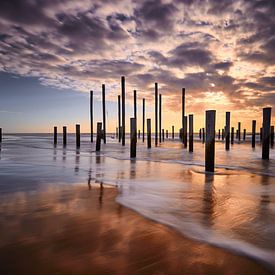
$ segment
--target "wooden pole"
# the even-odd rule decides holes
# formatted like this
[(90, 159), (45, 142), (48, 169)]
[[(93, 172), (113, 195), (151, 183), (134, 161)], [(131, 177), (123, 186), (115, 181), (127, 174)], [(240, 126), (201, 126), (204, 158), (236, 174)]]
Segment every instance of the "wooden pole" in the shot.
[(229, 150), (230, 148), (230, 112), (226, 112), (226, 120), (225, 135), (226, 143), (225, 141), (225, 146), (226, 150)]
[(205, 128), (202, 128), (202, 133), (203, 141), (201, 142), (205, 143)]
[(137, 122), (137, 99), (136, 90), (134, 90), (134, 117), (136, 120)]
[(99, 122), (97, 124), (97, 130), (96, 145), (96, 151), (100, 151), (101, 145), (102, 129), (102, 124), (103, 123)]
[(90, 91), (90, 127), (91, 135), (90, 137), (92, 143), (93, 141), (93, 91)]
[(261, 130), (263, 130), (261, 126), (260, 131), (260, 140), (262, 143), (263, 135), (263, 131)]
[(151, 148), (151, 119), (148, 118), (147, 121), (147, 145), (148, 149)]
[(214, 172), (215, 164), (215, 121), (216, 111), (214, 110), (209, 110), (207, 111), (206, 112), (206, 135), (205, 154), (205, 170), (208, 172)]
[(270, 142), (271, 147), (275, 146), (274, 145), (274, 126), (271, 126)]
[(240, 142), (241, 138), (241, 122), (238, 122), (238, 139)]
[(136, 120), (135, 118), (130, 118), (130, 140), (131, 138), (130, 145), (130, 156), (131, 158), (135, 158), (136, 156), (136, 147), (137, 141), (136, 136), (137, 138)]
[(121, 142), (121, 135), (122, 137), (121, 128), (121, 102), (120, 95), (118, 95), (118, 130), (119, 142)]
[(118, 127), (116, 127), (116, 139), (118, 139)]
[(123, 75), (121, 78), (121, 84), (122, 92), (121, 90), (122, 94), (121, 96), (122, 100), (122, 146), (125, 146), (125, 78)]
[(189, 152), (193, 152), (193, 114), (190, 114), (189, 117)]
[(187, 116), (184, 117), (184, 121), (183, 136), (184, 144), (184, 148), (187, 148)]
[(262, 139), (262, 159), (268, 160), (269, 159), (270, 135), (271, 114), (271, 108), (263, 108), (263, 114)]
[(168, 130), (166, 130), (166, 139), (168, 139), (169, 135)]
[(58, 127), (54, 126), (54, 145), (57, 145), (57, 128)]
[(231, 143), (233, 146), (234, 142), (234, 127), (231, 127)]
[(106, 144), (106, 110), (105, 106), (106, 108), (105, 101), (105, 84), (102, 84), (102, 104), (103, 120), (103, 136), (104, 144)]
[(165, 134), (164, 129), (162, 129), (162, 142), (164, 142), (164, 140)]
[(255, 148), (256, 134), (256, 120), (252, 120), (252, 148)]
[(247, 140), (246, 139), (246, 129), (244, 129), (243, 132), (243, 141)]
[(67, 144), (67, 127), (65, 126), (63, 126), (63, 146), (66, 146)]
[(220, 141), (221, 136), (221, 132), (219, 128), (218, 133), (218, 138)]
[(172, 139), (174, 139), (174, 126), (172, 126)]
[(142, 132), (142, 140), (144, 143), (145, 137), (145, 98), (143, 98), (143, 105), (142, 103), (143, 111), (143, 117)]
[(162, 126), (161, 128), (162, 124), (162, 96), (163, 95), (159, 94), (159, 143), (163, 142), (162, 141), (162, 135), (161, 137), (162, 133)]
[(155, 146), (159, 145), (158, 144), (158, 83), (155, 83)]
[(224, 140), (224, 135), (225, 135), (224, 131), (224, 127), (222, 130), (222, 140)]
[(2, 143), (2, 128), (0, 128), (0, 143)]
[(76, 147), (79, 148), (80, 146), (80, 125), (78, 124), (76, 124)]
[[(184, 128), (188, 126), (186, 125), (185, 124), (185, 88), (182, 88), (182, 125), (183, 133), (184, 133), (185, 133), (184, 130), (185, 132)], [(185, 146), (185, 139), (184, 134), (183, 135), (182, 141), (184, 144)], [(187, 144), (186, 145), (187, 147)]]
[(236, 139), (238, 139), (239, 133), (238, 134), (238, 129), (236, 129)]
[(140, 139), (140, 138), (141, 133), (139, 129), (138, 131), (138, 139)]
[(199, 130), (199, 138), (201, 141), (201, 127)]

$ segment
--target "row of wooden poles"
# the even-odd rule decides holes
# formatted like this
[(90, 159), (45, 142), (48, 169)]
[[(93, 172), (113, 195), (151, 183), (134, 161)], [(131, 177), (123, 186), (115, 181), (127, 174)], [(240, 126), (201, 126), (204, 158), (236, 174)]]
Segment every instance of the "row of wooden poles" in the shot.
[[(205, 144), (205, 171), (214, 172), (215, 162), (215, 141), (216, 133), (215, 129), (216, 119), (216, 110), (206, 110), (205, 128), (200, 129), (199, 136)], [(274, 126), (271, 126), (271, 108), (263, 108), (263, 121), (260, 133), (262, 144), (262, 159), (269, 159), (270, 144), (272, 147), (274, 143)], [(189, 117), (185, 116), (185, 87), (182, 90), (182, 127), (179, 132), (179, 136), (185, 147), (187, 147), (187, 119), (189, 126), (189, 151), (193, 153), (193, 141), (194, 137), (193, 124), (194, 118), (193, 114), (189, 114)], [(119, 141), (125, 147), (125, 76), (121, 77), (121, 95), (118, 95), (118, 126), (116, 129), (116, 135)], [(164, 129), (162, 129), (162, 96), (158, 92), (158, 83), (155, 83), (155, 146), (164, 140)], [(130, 158), (136, 158), (137, 131), (137, 93), (134, 89), (134, 117), (130, 118)], [(105, 86), (103, 83), (102, 88), (102, 100), (103, 122), (97, 122), (96, 151), (100, 151), (101, 143), (101, 138), (106, 144), (106, 116), (105, 93)], [(222, 139), (225, 139), (225, 149), (229, 151), (230, 145), (234, 143), (234, 127), (231, 127), (230, 133), (230, 112), (226, 112), (226, 125), (222, 130)], [(93, 142), (93, 91), (90, 91), (90, 104), (91, 142)], [(142, 100), (142, 140), (145, 141), (145, 97)], [(151, 149), (151, 137), (152, 133), (151, 126), (151, 119), (147, 117), (147, 147)], [(256, 136), (256, 120), (252, 120), (252, 147), (255, 148)], [(76, 124), (76, 146), (80, 148), (80, 125)], [(65, 125), (63, 128), (63, 144), (67, 145), (67, 130)], [(241, 136), (241, 122), (238, 123), (237, 138), (240, 142)], [(57, 127), (54, 127), (54, 144), (57, 144)], [(174, 140), (174, 126), (172, 126), (172, 137)], [(221, 139), (221, 132), (219, 129), (218, 134), (218, 139)], [(246, 136), (246, 130), (244, 130), (244, 141)], [(166, 137), (168, 137), (168, 132), (166, 129)], [(140, 137), (140, 130), (137, 135)]]

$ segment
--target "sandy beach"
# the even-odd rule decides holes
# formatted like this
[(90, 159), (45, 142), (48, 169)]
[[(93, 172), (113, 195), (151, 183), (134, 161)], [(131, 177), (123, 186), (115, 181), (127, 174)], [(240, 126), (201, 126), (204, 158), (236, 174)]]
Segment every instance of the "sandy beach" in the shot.
[(149, 220), (115, 202), (115, 198), (118, 192), (116, 188), (105, 186), (101, 189), (99, 184), (91, 182), (90, 186), (86, 184), (51, 186), (42, 191), (32, 192), (20, 192), (9, 194), (1, 199), (0, 232), (0, 274), (269, 274), (266, 270), (259, 265), (245, 258), (237, 256), (214, 247), (187, 239), (169, 228)]

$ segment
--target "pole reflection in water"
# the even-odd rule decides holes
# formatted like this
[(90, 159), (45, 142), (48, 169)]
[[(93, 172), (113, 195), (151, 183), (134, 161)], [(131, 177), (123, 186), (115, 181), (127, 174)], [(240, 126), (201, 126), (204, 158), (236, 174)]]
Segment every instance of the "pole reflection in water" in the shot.
[(215, 193), (214, 180), (214, 176), (215, 175), (206, 173), (205, 176), (204, 192), (203, 197), (203, 210), (202, 210), (204, 214), (203, 217), (204, 217), (203, 222), (205, 225), (211, 227), (214, 223), (215, 215), (215, 208), (216, 202)]

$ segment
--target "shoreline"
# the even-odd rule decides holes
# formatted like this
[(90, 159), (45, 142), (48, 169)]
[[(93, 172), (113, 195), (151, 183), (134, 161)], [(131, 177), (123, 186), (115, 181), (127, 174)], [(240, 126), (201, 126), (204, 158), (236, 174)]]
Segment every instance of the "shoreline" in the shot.
[(89, 186), (82, 184), (73, 185), (51, 186), (46, 190), (33, 192), (21, 192), (5, 195), (0, 204), (1, 208), (0, 233), (2, 237), (0, 244), (0, 274), (7, 274), (77, 274), (157, 274), (162, 273), (177, 274), (181, 273), (188, 274), (271, 274), (265, 267), (247, 258), (204, 243), (191, 240), (169, 227), (150, 220), (116, 202), (117, 189), (106, 185), (102, 188), (96, 183)]

